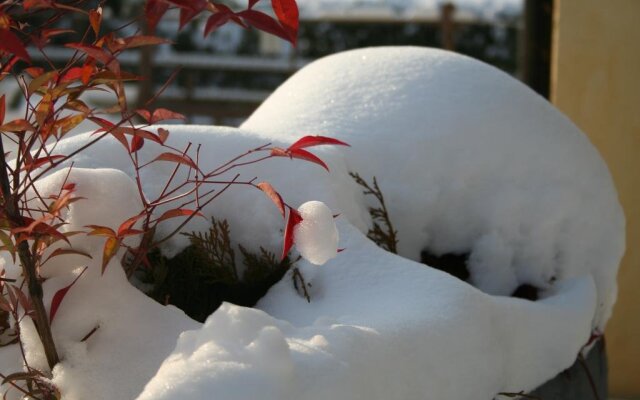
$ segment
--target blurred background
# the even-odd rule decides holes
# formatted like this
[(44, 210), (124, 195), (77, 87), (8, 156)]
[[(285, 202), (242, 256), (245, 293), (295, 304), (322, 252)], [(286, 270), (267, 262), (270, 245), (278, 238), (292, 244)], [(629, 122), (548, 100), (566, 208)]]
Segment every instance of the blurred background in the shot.
[[(319, 57), (354, 48), (387, 45), (412, 45), (438, 47), (459, 52), (487, 62), (524, 81), (544, 96), (548, 98), (551, 32), (551, 0), (299, 0), (301, 26), (297, 48), (276, 37), (254, 30), (245, 30), (231, 22), (207, 37), (203, 37), (204, 19), (194, 21), (177, 34), (179, 21), (177, 12), (167, 14), (158, 27), (157, 34), (172, 40), (172, 44), (154, 49), (152, 53), (130, 51), (121, 60), (127, 67), (150, 79), (139, 86), (128, 88), (129, 98), (149, 98), (179, 66), (182, 70), (178, 78), (154, 105), (186, 114), (189, 123), (216, 124), (237, 126), (283, 81), (301, 67)], [(140, 13), (143, 4), (142, 0), (110, 0), (105, 3), (104, 17), (105, 29), (118, 28)], [(59, 48), (48, 51), (52, 60), (66, 60), (71, 50)], [(247, 7), (244, 0), (232, 0), (223, 2), (237, 10)], [(270, 1), (258, 2), (257, 9), (270, 13)], [(66, 21), (69, 27), (80, 31), (77, 21)], [(133, 33), (139, 27), (132, 25), (127, 28)], [(98, 93), (94, 101), (100, 102)]]

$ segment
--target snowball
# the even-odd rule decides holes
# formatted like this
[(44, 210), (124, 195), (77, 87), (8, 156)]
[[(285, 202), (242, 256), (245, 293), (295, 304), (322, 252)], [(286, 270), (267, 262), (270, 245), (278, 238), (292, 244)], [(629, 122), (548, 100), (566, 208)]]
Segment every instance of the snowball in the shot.
[(297, 248), (303, 258), (316, 265), (321, 265), (325, 263), (336, 256), (338, 243), (338, 233), (332, 212), (324, 203), (317, 201), (310, 201), (301, 205), (298, 209), (298, 211), (302, 217), (302, 222), (298, 223), (294, 228), (294, 240)]

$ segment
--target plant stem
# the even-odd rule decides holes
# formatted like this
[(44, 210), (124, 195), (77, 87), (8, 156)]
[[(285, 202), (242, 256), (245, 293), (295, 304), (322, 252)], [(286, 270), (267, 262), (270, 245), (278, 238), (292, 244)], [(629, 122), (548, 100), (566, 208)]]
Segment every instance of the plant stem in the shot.
[[(27, 241), (23, 241), (18, 244), (17, 249), (20, 260), (25, 277), (34, 313), (33, 320), (44, 349), (48, 364), (51, 369), (59, 362), (59, 358), (52, 335), (46, 311), (42, 300), (43, 296), (42, 287), (37, 275), (35, 258), (31, 252)], [(17, 227), (23, 225), (23, 220), (18, 207), (18, 198), (12, 195), (7, 169), (8, 166), (4, 158), (0, 171), (0, 188), (4, 202), (3, 207), (11, 226)], [(4, 154), (4, 147), (0, 137), (0, 154)]]

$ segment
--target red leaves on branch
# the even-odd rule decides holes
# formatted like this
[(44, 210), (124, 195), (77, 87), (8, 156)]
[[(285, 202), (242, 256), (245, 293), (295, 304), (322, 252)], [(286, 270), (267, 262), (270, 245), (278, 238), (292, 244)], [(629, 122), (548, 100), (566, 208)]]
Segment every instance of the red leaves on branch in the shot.
[(70, 244), (70, 243), (66, 236), (59, 232), (55, 227), (48, 224), (45, 222), (51, 218), (46, 216), (35, 220), (29, 217), (22, 217), (23, 222), (23, 226), (11, 229), (11, 234), (17, 238), (16, 243), (26, 240), (33, 239), (34, 235), (49, 236), (56, 240), (62, 240)]
[(203, 11), (208, 11), (212, 14), (208, 17), (204, 32), (205, 36), (228, 22), (232, 21), (245, 28), (251, 26), (257, 29), (277, 36), (291, 43), (295, 46), (299, 27), (299, 11), (295, 0), (272, 0), (271, 4), (277, 19), (263, 12), (252, 9), (259, 0), (249, 0), (247, 9), (239, 12), (235, 12), (225, 5), (220, 3), (210, 3), (206, 0), (147, 0), (145, 7), (145, 14), (148, 28), (153, 32), (159, 22), (172, 4), (180, 9), (180, 30)]
[(161, 0), (147, 0), (145, 4), (144, 10), (146, 19), (147, 26), (150, 32), (154, 32), (157, 25), (160, 20), (164, 15), (169, 8), (169, 4)]
[(204, 35), (207, 36), (213, 31), (217, 29), (228, 22), (231, 18), (231, 14), (227, 13), (219, 12), (210, 16), (207, 20), (204, 31)]
[(281, 257), (283, 260), (287, 255), (293, 246), (294, 240), (294, 229), (296, 225), (303, 221), (302, 217), (298, 211), (288, 206), (289, 211), (289, 215), (286, 226), (284, 234), (284, 240), (283, 249)]
[(25, 11), (29, 11), (33, 9), (49, 8), (53, 8), (53, 0), (24, 0), (23, 5), (23, 7)]
[(242, 11), (235, 14), (241, 17), (245, 22), (255, 28), (279, 37), (294, 44), (296, 41), (291, 39), (291, 34), (277, 21), (270, 16), (262, 12), (250, 9)]
[(288, 147), (288, 150), (292, 150), (316, 146), (321, 145), (335, 145), (350, 146), (350, 145), (342, 141), (333, 138), (322, 136), (317, 135), (315, 136), (306, 136), (298, 140)]
[(174, 112), (164, 108), (159, 108), (151, 112), (145, 109), (140, 109), (136, 110), (137, 115), (138, 114), (146, 121), (150, 124), (155, 124), (162, 121), (169, 120), (184, 120), (187, 118), (180, 113)]
[(89, 11), (89, 16), (90, 24), (96, 36), (99, 35), (101, 23), (102, 21), (102, 7), (98, 7), (97, 9)]
[(52, 299), (49, 316), (49, 323), (52, 323), (57, 313), (61, 303), (73, 285), (78, 281), (80, 277), (84, 274), (88, 267), (85, 267), (79, 275), (67, 286), (61, 289), (56, 292)]
[(152, 162), (159, 161), (163, 161), (172, 162), (185, 165), (190, 167), (198, 171), (198, 165), (189, 157), (185, 155), (176, 154), (176, 153), (165, 152), (156, 157)]
[(128, 236), (132, 234), (142, 233), (138, 230), (132, 229), (136, 222), (145, 216), (145, 214), (141, 213), (124, 221), (118, 228), (117, 237), (123, 237)]
[(92, 45), (88, 45), (80, 43), (69, 43), (64, 46), (77, 50), (78, 50), (86, 54), (90, 57), (96, 60), (105, 65), (109, 64), (114, 58), (113, 56), (103, 49), (99, 47)]
[(8, 29), (0, 29), (0, 51), (10, 54), (14, 55), (19, 58), (31, 64), (31, 60), (26, 50), (24, 45), (20, 39), (12, 32)]
[(295, 45), (297, 41), (297, 36), (299, 25), (299, 11), (295, 0), (271, 0), (272, 7), (280, 24), (281, 24), (288, 36), (291, 43)]
[(256, 186), (266, 194), (269, 198), (278, 208), (283, 218), (285, 217), (285, 207), (284, 202), (281, 196), (272, 186), (272, 185), (267, 182), (259, 182)]
[(305, 150), (301, 149), (290, 149), (286, 151), (290, 158), (295, 158), (305, 160), (317, 164), (321, 166), (328, 171), (330, 171), (328, 167), (320, 158), (309, 152)]
[(103, 250), (101, 273), (104, 274), (106, 267), (110, 261), (116, 254), (121, 245), (123, 239), (128, 236), (138, 235), (145, 233), (141, 230), (133, 229), (133, 225), (141, 218), (145, 216), (145, 214), (141, 213), (124, 221), (119, 227), (117, 232), (110, 228), (105, 226), (95, 225), (87, 225), (86, 227), (92, 230), (86, 234), (90, 236), (103, 236), (107, 238), (104, 245)]
[(349, 146), (349, 144), (339, 140), (322, 136), (305, 136), (294, 143), (286, 149), (282, 149), (277, 147), (271, 150), (271, 156), (295, 158), (305, 160), (319, 165), (329, 171), (328, 166), (318, 157), (303, 148), (312, 147), (322, 145), (336, 145)]
[(113, 50), (121, 50), (128, 49), (145, 46), (152, 46), (161, 44), (170, 43), (170, 41), (166, 39), (155, 36), (135, 35), (137, 36), (128, 37), (121, 39), (121, 45), (118, 41)]
[(51, 156), (40, 157), (35, 159), (30, 160), (30, 162), (25, 162), (24, 167), (23, 165), (23, 170), (28, 171), (38, 168), (44, 165), (49, 163), (53, 164), (55, 161), (60, 160), (66, 157), (62, 155), (55, 155)]

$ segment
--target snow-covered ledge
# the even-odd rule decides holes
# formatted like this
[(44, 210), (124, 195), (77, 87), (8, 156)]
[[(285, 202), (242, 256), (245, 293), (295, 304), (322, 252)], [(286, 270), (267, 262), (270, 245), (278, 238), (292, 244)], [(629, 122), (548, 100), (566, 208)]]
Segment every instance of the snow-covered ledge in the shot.
[[(69, 293), (52, 327), (65, 360), (52, 372), (66, 399), (302, 399), (385, 399), (490, 400), (497, 392), (529, 391), (572, 364), (593, 331), (603, 330), (616, 298), (615, 274), (624, 248), (624, 219), (607, 167), (582, 133), (547, 102), (510, 77), (478, 61), (443, 51), (418, 48), (379, 48), (347, 52), (320, 60), (301, 70), (272, 95), (241, 128), (170, 126), (176, 147), (189, 141), (203, 144), (203, 167), (218, 165), (232, 155), (268, 141), (285, 146), (305, 134), (329, 135), (352, 144), (350, 149), (327, 148), (321, 155), (331, 168), (331, 175), (316, 166), (278, 159), (246, 170), (244, 174), (268, 179), (292, 205), (320, 199), (341, 215), (337, 222), (342, 253), (319, 268), (303, 261), (299, 265), (311, 287), (310, 304), (294, 290), (287, 276), (253, 310), (224, 303), (201, 327), (172, 307), (161, 307), (131, 287), (114, 260), (103, 278), (93, 264)], [(137, 212), (129, 198), (135, 188), (125, 155), (116, 142), (105, 141), (78, 159), (72, 176), (82, 197), (102, 188), (101, 202), (88, 211), (80, 201), (71, 205), (69, 230), (94, 222), (95, 214), (117, 225), (119, 216)], [(267, 199), (238, 189), (221, 197), (207, 213), (227, 217), (241, 243), (279, 248), (281, 217)], [(347, 171), (377, 177), (399, 235), (400, 257), (378, 248), (363, 235), (369, 224), (366, 199)], [(425, 247), (435, 254), (469, 252), (470, 284), (416, 262)], [(74, 267), (84, 265), (71, 260), (52, 267), (45, 289), (49, 297), (80, 273)], [(525, 282), (542, 289), (542, 299), (535, 302), (505, 297)], [(158, 164), (145, 175), (145, 192), (157, 191), (169, 166)], [(15, 348), (0, 349), (0, 369), (11, 369), (20, 364)], [(31, 329), (24, 325), (28, 356), (35, 364), (42, 358)], [(62, 142), (58, 149), (64, 153), (88, 140), (86, 134)], [(77, 245), (100, 258), (100, 243), (82, 242)], [(62, 172), (44, 179), (41, 188), (54, 187)], [(101, 328), (85, 343), (79, 339), (97, 323)], [(184, 245), (178, 237), (165, 251), (172, 252)], [(144, 146), (142, 157), (155, 156), (153, 146)], [(80, 168), (114, 168), (123, 172)], [(205, 229), (205, 221), (189, 229)]]

